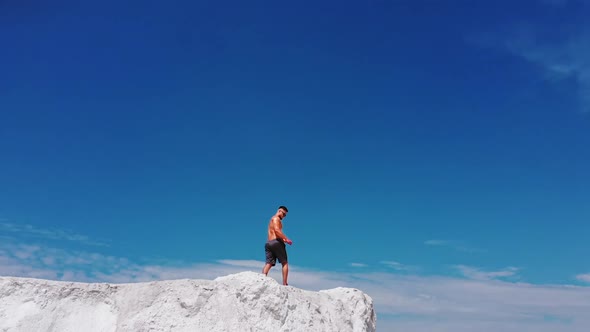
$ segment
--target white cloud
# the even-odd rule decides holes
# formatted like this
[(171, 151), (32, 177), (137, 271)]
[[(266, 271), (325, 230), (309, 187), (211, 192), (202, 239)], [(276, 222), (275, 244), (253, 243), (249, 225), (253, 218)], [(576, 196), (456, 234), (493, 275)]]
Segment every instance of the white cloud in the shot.
[(23, 245), (19, 247), (19, 250), (14, 251), (14, 256), (22, 260), (28, 259), (33, 256), (36, 252), (40, 250), (40, 247), (36, 246), (27, 245)]
[(260, 261), (252, 260), (235, 260), (223, 259), (225, 260), (220, 260), (217, 262), (227, 265), (239, 267), (243, 267), (258, 268), (262, 269), (263, 265), (264, 267), (264, 262), (261, 263)]
[(588, 274), (581, 274), (576, 276), (576, 280), (577, 278), (578, 280), (590, 283), (590, 273), (586, 273)]
[(18, 276), (23, 277), (38, 278), (51, 279), (53, 280), (58, 279), (58, 273), (53, 269), (37, 267), (31, 266), (17, 259), (8, 257), (3, 254), (0, 258), (0, 276)]
[(355, 267), (367, 267), (367, 264), (359, 263), (358, 263), (353, 262), (349, 264), (350, 266)]

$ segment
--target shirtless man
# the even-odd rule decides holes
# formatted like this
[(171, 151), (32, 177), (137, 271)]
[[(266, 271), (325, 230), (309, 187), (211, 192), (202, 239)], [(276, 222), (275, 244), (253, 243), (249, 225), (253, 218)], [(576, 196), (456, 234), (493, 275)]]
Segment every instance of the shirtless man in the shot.
[(288, 277), (288, 263), (285, 242), (291, 246), (292, 242), (282, 231), (282, 220), (288, 214), (288, 209), (284, 206), (280, 206), (275, 214), (271, 219), (268, 226), (268, 240), (265, 245), (266, 263), (263, 269), (263, 274), (267, 275), (272, 266), (275, 266), (277, 258), (282, 265), (282, 269), (283, 285), (288, 285), (287, 279)]

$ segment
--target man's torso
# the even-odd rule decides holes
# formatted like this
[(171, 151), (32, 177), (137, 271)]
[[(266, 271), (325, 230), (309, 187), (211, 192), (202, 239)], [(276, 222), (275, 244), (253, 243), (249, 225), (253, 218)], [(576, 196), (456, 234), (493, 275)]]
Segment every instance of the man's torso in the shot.
[[(274, 240), (277, 239), (277, 235), (275, 233), (273, 225), (273, 219), (276, 217), (272, 217), (270, 221), (268, 227), (268, 241)], [(282, 230), (282, 223), (279, 218), (276, 222), (277, 223), (280, 230)], [(283, 239), (279, 239), (277, 240), (281, 240)]]

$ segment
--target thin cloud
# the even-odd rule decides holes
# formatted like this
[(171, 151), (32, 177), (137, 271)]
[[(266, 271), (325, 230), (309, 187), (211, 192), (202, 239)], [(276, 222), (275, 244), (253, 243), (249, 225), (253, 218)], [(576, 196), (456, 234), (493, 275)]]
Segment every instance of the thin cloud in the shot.
[[(472, 43), (482, 46), (501, 50), (521, 58), (543, 69), (547, 81), (557, 84), (573, 79), (577, 85), (577, 93), (581, 112), (590, 112), (590, 42), (590, 23), (569, 24), (566, 30), (563, 25), (558, 29), (531, 21), (522, 21), (503, 26), (497, 26), (487, 32), (479, 32), (467, 37)], [(545, 4), (561, 7), (565, 5), (567, 1), (553, 0), (544, 0)], [(546, 38), (547, 35), (555, 36), (556, 32), (561, 34), (559, 38)]]
[(588, 274), (581, 274), (576, 276), (576, 278), (577, 280), (590, 283), (590, 273), (586, 273)]
[(425, 241), (426, 246), (427, 245), (434, 246), (441, 246), (450, 245), (450, 243), (449, 241), (441, 240), (429, 240)]
[(81, 243), (86, 245), (99, 246), (109, 246), (105, 243), (91, 239), (87, 236), (66, 231), (58, 229), (48, 229), (40, 228), (27, 224), (18, 224), (1, 221), (0, 224), (0, 232), (7, 232), (22, 236), (39, 238), (53, 240), (64, 240)]
[(380, 263), (386, 266), (394, 269), (398, 271), (413, 271), (417, 270), (417, 268), (413, 266), (405, 265), (401, 263), (394, 261), (381, 261)]
[(357, 263), (353, 262), (349, 264), (352, 267), (366, 267), (369, 265), (362, 263)]
[(479, 253), (486, 252), (486, 250), (471, 247), (462, 245), (457, 243), (453, 241), (445, 240), (428, 240), (423, 243), (428, 246), (434, 246), (449, 247), (454, 249), (455, 250), (463, 252), (474, 253)]
[(555, 82), (570, 77), (575, 78), (578, 83), (578, 92), (582, 108), (586, 112), (590, 111), (590, 44), (586, 41), (590, 40), (590, 30), (584, 32), (579, 36), (572, 36), (560, 43), (554, 44), (547, 44), (542, 42), (537, 34), (541, 33), (529, 26), (527, 31), (516, 35), (521, 37), (516, 37), (507, 41), (506, 47), (509, 51), (543, 67), (548, 75), (547, 78)]
[(544, 4), (549, 5), (560, 7), (565, 6), (568, 2), (568, 0), (540, 0), (540, 2)]
[(491, 280), (495, 279), (512, 277), (517, 276), (518, 268), (514, 267), (509, 267), (505, 269), (498, 271), (484, 271), (478, 268), (462, 265), (458, 265), (454, 267), (461, 272), (465, 277), (476, 280)]

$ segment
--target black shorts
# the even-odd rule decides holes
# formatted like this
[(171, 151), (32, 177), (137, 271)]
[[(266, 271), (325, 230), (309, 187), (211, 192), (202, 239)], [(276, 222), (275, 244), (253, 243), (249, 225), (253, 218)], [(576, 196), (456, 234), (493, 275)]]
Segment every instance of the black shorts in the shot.
[(266, 263), (275, 266), (277, 258), (281, 264), (287, 264), (287, 257), (286, 246), (284, 242), (278, 239), (274, 239), (267, 242), (265, 245)]

